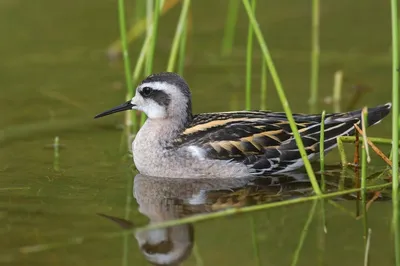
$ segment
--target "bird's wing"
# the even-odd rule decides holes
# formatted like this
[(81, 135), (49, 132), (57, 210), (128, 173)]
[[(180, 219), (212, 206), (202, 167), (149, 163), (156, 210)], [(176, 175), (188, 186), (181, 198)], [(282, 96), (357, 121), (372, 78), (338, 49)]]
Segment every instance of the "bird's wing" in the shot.
[[(247, 112), (234, 112), (201, 114), (194, 117), (193, 122), (175, 139), (175, 144), (179, 146), (195, 146), (201, 148), (207, 158), (225, 160), (240, 161), (261, 173), (280, 171), (301, 162), (301, 157), (285, 114), (261, 111)], [(294, 118), (308, 155), (319, 153), (319, 144), (321, 124), (321, 115), (309, 115), (295, 114)], [(346, 121), (338, 121), (328, 118), (332, 115), (327, 115), (325, 127), (325, 150), (333, 148), (336, 144), (336, 140), (338, 136), (351, 134), (354, 129), (353, 125), (359, 121), (358, 119), (346, 119)]]

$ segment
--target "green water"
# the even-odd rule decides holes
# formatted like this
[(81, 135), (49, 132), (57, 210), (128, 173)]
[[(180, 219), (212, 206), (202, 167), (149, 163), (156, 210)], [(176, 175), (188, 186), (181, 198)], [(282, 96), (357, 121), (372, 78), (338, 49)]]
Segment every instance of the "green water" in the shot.
[[(110, 236), (121, 231), (119, 226), (96, 214), (100, 213), (123, 218), (129, 209), (129, 220), (140, 226), (148, 224), (148, 217), (139, 212), (137, 202), (132, 197), (132, 162), (120, 153), (122, 114), (94, 121), (92, 116), (124, 101), (123, 62), (109, 62), (106, 53), (108, 45), (119, 36), (116, 2), (111, 0), (91, 1), (21, 1), (4, 0), (0, 2), (0, 31), (2, 35), (0, 69), (0, 163), (0, 262), (12, 265), (146, 265), (146, 261), (134, 237)], [(344, 70), (343, 109), (349, 104), (357, 88), (364, 87), (370, 88), (353, 107), (372, 106), (390, 101), (391, 78), (389, 4), (376, 1), (329, 1), (322, 2), (321, 19), (321, 49), (319, 110), (333, 110), (323, 100), (331, 94), (334, 72), (340, 69)], [(237, 34), (232, 56), (225, 58), (219, 57), (227, 1), (207, 1), (194, 1), (192, 10), (193, 26), (188, 40), (186, 78), (192, 88), (194, 112), (233, 110), (244, 108), (245, 62), (247, 19), (242, 7), (236, 30)], [(311, 7), (309, 1), (280, 1), (259, 1), (257, 15), (276, 64), (293, 111), (308, 112)], [(318, 216), (312, 221), (300, 258), (299, 265), (361, 265), (364, 254), (361, 221), (327, 204), (327, 234), (323, 236)], [(248, 215), (239, 215), (193, 225), (196, 249), (205, 265), (256, 265), (251, 236), (251, 221)], [(302, 204), (254, 213), (254, 218), (262, 265), (286, 265), (290, 264), (311, 205)], [(378, 201), (369, 209), (369, 225), (372, 229), (370, 256), (371, 265), (393, 265), (392, 238), (390, 233), (391, 201)], [(179, 9), (175, 8), (162, 18), (156, 49), (155, 72), (165, 69)], [(255, 51), (253, 105), (256, 109), (259, 105), (258, 96), (261, 55), (257, 48)], [(59, 136), (62, 147), (60, 151), (60, 171), (53, 171), (53, 150), (48, 148), (55, 136)], [(371, 136), (390, 137), (390, 118), (368, 131)], [(267, 107), (281, 112), (280, 103), (269, 79)], [(192, 251), (182, 265), (202, 265)], [(355, 214), (355, 201), (340, 201), (351, 213)], [(336, 149), (327, 156), (327, 163), (339, 162)], [(140, 41), (131, 44), (133, 61), (140, 48)], [(378, 157), (372, 156), (374, 168), (384, 165)], [(147, 196), (156, 209), (159, 201)], [(350, 157), (353, 150), (350, 144), (347, 148)], [(182, 206), (179, 201), (172, 206)]]

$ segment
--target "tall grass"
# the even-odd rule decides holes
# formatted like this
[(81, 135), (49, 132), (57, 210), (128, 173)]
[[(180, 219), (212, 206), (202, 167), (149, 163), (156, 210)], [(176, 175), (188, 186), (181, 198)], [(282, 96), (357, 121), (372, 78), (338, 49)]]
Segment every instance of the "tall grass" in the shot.
[(182, 77), (184, 73), (185, 62), (186, 54), (187, 30), (188, 30), (188, 18), (186, 18), (186, 20), (183, 26), (182, 32), (179, 45), (179, 54), (178, 71), (178, 75), (179, 73)]
[(366, 127), (365, 122), (366, 124), (368, 112), (366, 107), (365, 106), (362, 110), (361, 116), (362, 126), (362, 131), (363, 145), (361, 153), (361, 194), (362, 210), (362, 214), (364, 234), (364, 238), (365, 242), (367, 240), (368, 230), (368, 225), (367, 210), (366, 206), (367, 202), (366, 196), (367, 174), (367, 164), (369, 160), (368, 146), (366, 132)]
[(240, 0), (230, 0), (228, 6), (228, 10), (227, 15), (222, 44), (221, 52), (222, 56), (226, 56), (231, 54), (234, 40), (236, 24), (237, 21), (239, 8), (240, 4)]
[(294, 253), (292, 261), (291, 266), (293, 266), (297, 265), (299, 259), (300, 253), (304, 244), (304, 242), (308, 233), (309, 228), (314, 216), (318, 201), (316, 200), (314, 200), (311, 207), (309, 212), (307, 218), (300, 236), (298, 245)]
[[(251, 96), (252, 76), (252, 66), (253, 46), (253, 27), (252, 23), (249, 23), (248, 28), (247, 46), (246, 61), (246, 73), (245, 102), (245, 106), (246, 110), (250, 110), (251, 108)], [(252, 0), (251, 4), (252, 6), (252, 10), (253, 14), (255, 12), (256, 4), (256, 0)]]
[(267, 100), (267, 66), (264, 59), (262, 57), (261, 68), (261, 81), (260, 100), (260, 108), (261, 110), (265, 110), (267, 106), (266, 102)]
[(310, 82), (311, 80), (310, 93), (310, 100), (309, 98), (310, 111), (312, 114), (316, 112), (318, 97), (318, 85), (319, 63), (319, 57), (320, 51), (319, 36), (320, 14), (320, 4), (319, 0), (312, 0), (312, 20), (311, 43), (311, 75)]
[(129, 55), (128, 48), (128, 44), (126, 32), (126, 25), (124, 0), (118, 0), (118, 8), (120, 35), (123, 56), (125, 75), (127, 91), (127, 93), (130, 97), (131, 99), (133, 96), (133, 84), (131, 78), (131, 69)]
[(175, 66), (177, 58), (180, 40), (182, 37), (183, 33), (187, 34), (187, 30), (184, 31), (185, 26), (187, 18), (187, 16), (191, 1), (189, 0), (183, 0), (183, 3), (181, 11), (176, 29), (172, 44), (169, 60), (168, 59), (167, 71), (172, 72), (175, 70)]
[(393, 184), (392, 191), (393, 213), (394, 246), (396, 266), (400, 266), (400, 223), (399, 218), (400, 212), (399, 207), (399, 193), (398, 189), (399, 183), (399, 155), (398, 151), (399, 141), (399, 75), (398, 71), (399, 63), (398, 20), (398, 4), (397, 0), (391, 0), (391, 13), (392, 35), (392, 99), (393, 103), (392, 116), (392, 152), (393, 150), (392, 159), (392, 174)]
[(282, 105), (290, 125), (294, 137), (304, 163), (307, 173), (309, 177), (314, 190), (317, 195), (321, 195), (322, 194), (317, 181), (306, 152), (300, 135), (298, 131), (297, 126), (295, 122), (288, 102), (282, 85), (271, 56), (258, 24), (253, 13), (252, 8), (248, 0), (243, 0), (243, 3), (249, 18), (250, 22), (253, 26), (254, 32), (258, 40), (262, 53), (267, 64), (273, 81), (274, 81), (277, 92)]
[(158, 24), (160, 12), (160, 0), (155, 0), (153, 9), (152, 4), (153, 0), (148, 0), (147, 3), (150, 3), (148, 9), (149, 9), (147, 13), (148, 14), (147, 27), (148, 31), (147, 35), (150, 35), (150, 46), (147, 53), (146, 68), (145, 74), (149, 75), (151, 74), (153, 70), (153, 66), (155, 49), (157, 38)]
[(338, 112), (337, 113), (341, 111), (340, 105), (341, 99), (341, 95), (343, 79), (343, 71), (339, 70), (335, 72), (334, 77), (333, 95), (332, 99), (334, 110), (334, 112)]

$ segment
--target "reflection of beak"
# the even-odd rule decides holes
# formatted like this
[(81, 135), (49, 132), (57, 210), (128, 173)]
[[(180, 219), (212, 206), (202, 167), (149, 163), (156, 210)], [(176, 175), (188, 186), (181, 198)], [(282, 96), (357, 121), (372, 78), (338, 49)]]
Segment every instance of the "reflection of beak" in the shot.
[(95, 116), (94, 118), (97, 118), (109, 115), (115, 113), (128, 110), (131, 110), (135, 105), (130, 102), (132, 101), (128, 101), (124, 103), (111, 109), (110, 109)]

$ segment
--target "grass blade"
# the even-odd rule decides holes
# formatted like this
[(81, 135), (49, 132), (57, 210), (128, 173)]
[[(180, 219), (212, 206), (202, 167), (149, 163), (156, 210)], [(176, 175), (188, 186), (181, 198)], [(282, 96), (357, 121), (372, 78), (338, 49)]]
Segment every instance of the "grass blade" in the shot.
[(341, 95), (343, 79), (343, 71), (339, 70), (335, 72), (334, 77), (333, 98), (332, 96), (332, 98), (334, 110), (334, 112), (338, 113), (341, 109), (340, 107)]
[(170, 56), (168, 61), (167, 70), (167, 71), (172, 72), (174, 71), (176, 59), (178, 54), (179, 42), (183, 32), (183, 29), (187, 19), (187, 16), (190, 5), (190, 0), (184, 0), (182, 8), (178, 22), (172, 45)]
[(368, 112), (366, 107), (364, 107), (361, 115), (362, 129), (363, 145), (361, 153), (361, 194), (362, 210), (363, 220), (364, 236), (364, 240), (366, 241), (368, 233), (368, 226), (367, 211), (366, 206), (367, 202), (366, 198), (367, 166), (369, 156), (367, 138), (365, 128), (366, 128), (365, 123), (367, 119)]
[(397, 0), (391, 0), (391, 13), (392, 35), (392, 99), (393, 103), (392, 116), (392, 141), (393, 139), (392, 148), (393, 152), (392, 161), (392, 168), (393, 182), (392, 191), (393, 213), (394, 244), (395, 252), (395, 265), (400, 266), (400, 241), (399, 200), (399, 194), (398, 190), (399, 182), (399, 155), (398, 151), (399, 141), (399, 92), (398, 94), (399, 86), (399, 75), (398, 71), (399, 63), (399, 57), (398, 26), (398, 4)]
[(188, 19), (186, 19), (185, 23), (184, 23), (182, 31), (182, 35), (180, 39), (179, 50), (179, 54), (178, 71), (178, 75), (179, 73), (182, 77), (183, 75), (185, 64), (185, 57), (186, 49), (187, 33), (188, 23)]
[(311, 43), (312, 47), (311, 56), (311, 84), (310, 89), (311, 91), (309, 103), (310, 105), (310, 112), (315, 114), (318, 98), (318, 83), (319, 61), (320, 48), (319, 45), (319, 36), (320, 14), (320, 4), (319, 0), (312, 0), (312, 26)]
[[(252, 23), (249, 22), (248, 29), (247, 49), (246, 58), (246, 92), (245, 94), (246, 110), (250, 110), (251, 108), (251, 85), (252, 69), (253, 39), (253, 30)], [(252, 0), (252, 11), (254, 14), (256, 5), (256, 0)]]
[(236, 24), (238, 16), (239, 5), (240, 1), (238, 0), (230, 0), (229, 4), (228, 5), (228, 12), (226, 21), (225, 26), (224, 35), (223, 39), (221, 52), (222, 56), (227, 56), (231, 54), (234, 40)]
[(314, 201), (313, 202), (311, 208), (308, 214), (308, 217), (301, 233), (298, 245), (295, 251), (291, 265), (293, 266), (297, 265), (301, 249), (302, 249), (306, 236), (307, 236), (309, 227), (313, 219), (316, 208), (318, 201), (316, 200)]
[(267, 66), (264, 59), (262, 59), (261, 66), (262, 66), (261, 71), (261, 82), (260, 101), (260, 109), (262, 110), (266, 110), (267, 92)]

